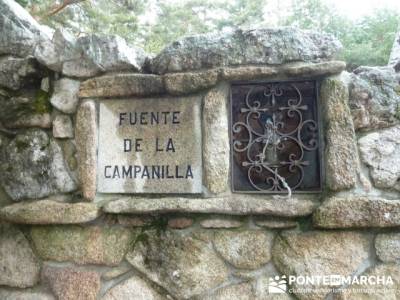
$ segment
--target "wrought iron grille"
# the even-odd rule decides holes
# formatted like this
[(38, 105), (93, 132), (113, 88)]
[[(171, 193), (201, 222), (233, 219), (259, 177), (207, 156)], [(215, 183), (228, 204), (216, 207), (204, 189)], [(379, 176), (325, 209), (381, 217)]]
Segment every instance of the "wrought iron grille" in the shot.
[(243, 192), (285, 193), (292, 192), (316, 192), (321, 190), (321, 178), (320, 145), (317, 102), (317, 86), (315, 81), (301, 81), (297, 82), (273, 82), (233, 84), (231, 88), (231, 141), (232, 163), (232, 191)]

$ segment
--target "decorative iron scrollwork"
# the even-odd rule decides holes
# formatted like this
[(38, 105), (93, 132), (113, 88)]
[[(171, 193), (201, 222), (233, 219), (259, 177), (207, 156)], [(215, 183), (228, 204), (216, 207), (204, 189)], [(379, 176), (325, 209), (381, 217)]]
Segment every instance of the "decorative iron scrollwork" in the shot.
[(314, 191), (320, 188), (319, 138), (316, 102), (316, 93), (315, 82), (311, 81), (303, 82), (232, 85), (232, 127), (233, 180), (233, 187), (235, 191), (283, 192), (288, 191)]

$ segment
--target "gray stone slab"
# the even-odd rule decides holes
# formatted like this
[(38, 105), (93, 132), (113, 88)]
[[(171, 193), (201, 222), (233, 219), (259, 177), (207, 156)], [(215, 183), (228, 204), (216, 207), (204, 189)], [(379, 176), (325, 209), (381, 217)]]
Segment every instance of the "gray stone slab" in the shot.
[(98, 191), (104, 193), (198, 193), (202, 192), (201, 116), (201, 97), (182, 97), (180, 98), (163, 98), (116, 100), (105, 100), (100, 102), (99, 133), (98, 171)]
[(96, 184), (97, 180), (96, 167), (98, 135), (97, 126), (97, 116), (96, 118), (97, 111), (95, 102), (91, 100), (86, 100), (79, 106), (76, 117), (75, 135), (77, 155), (79, 169), (79, 175), (83, 197), (87, 200), (90, 201), (94, 200), (96, 193)]
[(172, 197), (159, 198), (129, 197), (122, 197), (104, 204), (103, 211), (116, 214), (144, 214), (167, 213), (209, 213), (235, 215), (263, 215), (289, 217), (302, 216), (310, 215), (318, 205), (317, 195), (296, 195), (296, 197), (286, 198), (278, 196), (234, 194), (226, 197), (206, 198), (194, 198)]
[(347, 85), (345, 79), (339, 75), (335, 77), (329, 77), (324, 79), (321, 84), (320, 100), (323, 114), (322, 115), (324, 124), (325, 146), (325, 162), (326, 184), (329, 189), (337, 191), (353, 188), (357, 181), (357, 175), (358, 161), (357, 148), (355, 140), (355, 135), (354, 126), (348, 102), (349, 97)]

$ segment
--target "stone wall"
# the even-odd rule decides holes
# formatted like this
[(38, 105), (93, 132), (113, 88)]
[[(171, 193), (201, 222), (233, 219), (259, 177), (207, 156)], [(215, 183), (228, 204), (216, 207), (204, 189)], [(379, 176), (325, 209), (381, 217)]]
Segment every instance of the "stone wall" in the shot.
[[(400, 160), (400, 76), (395, 70), (395, 53), (388, 67), (361, 67), (350, 73), (344, 71), (346, 63), (334, 60), (342, 45), (330, 35), (288, 28), (241, 31), (225, 34), (187, 37), (173, 43), (155, 57), (128, 45), (120, 37), (95, 35), (76, 38), (63, 31), (52, 31), (40, 25), (12, 0), (0, 0), (0, 271), (0, 299), (371, 299), (400, 299), (400, 200), (399, 196)], [(320, 83), (319, 101), (323, 134), (324, 187), (322, 193), (283, 195), (232, 193), (230, 183), (229, 99), (231, 82), (242, 80), (284, 80), (312, 78)], [(172, 194), (126, 194), (100, 193), (98, 180), (99, 104), (112, 100), (133, 101), (188, 99), (198, 98), (201, 111), (198, 131), (202, 134), (187, 139), (187, 143), (194, 143), (202, 155), (200, 192)], [(318, 284), (293, 284), (294, 293), (268, 294), (269, 279), (279, 275), (341, 275), (346, 276), (361, 275), (392, 276), (393, 286), (370, 286), (373, 294), (356, 293), (345, 286), (335, 293)]]

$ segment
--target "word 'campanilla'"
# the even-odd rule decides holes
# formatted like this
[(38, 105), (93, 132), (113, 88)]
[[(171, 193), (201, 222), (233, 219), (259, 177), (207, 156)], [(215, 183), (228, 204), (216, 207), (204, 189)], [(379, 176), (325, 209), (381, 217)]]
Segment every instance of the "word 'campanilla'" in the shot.
[(148, 179), (193, 179), (193, 174), (191, 165), (187, 165), (186, 167), (179, 166), (159, 165), (144, 166), (138, 165), (129, 165), (123, 166), (113, 165), (106, 165), (104, 168), (104, 177), (107, 179)]

